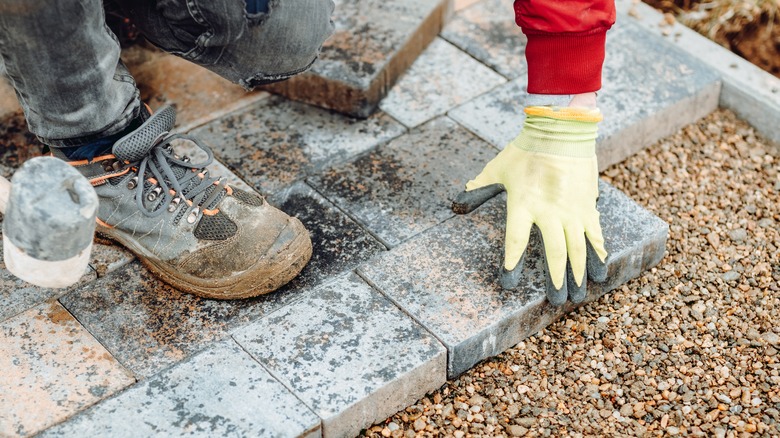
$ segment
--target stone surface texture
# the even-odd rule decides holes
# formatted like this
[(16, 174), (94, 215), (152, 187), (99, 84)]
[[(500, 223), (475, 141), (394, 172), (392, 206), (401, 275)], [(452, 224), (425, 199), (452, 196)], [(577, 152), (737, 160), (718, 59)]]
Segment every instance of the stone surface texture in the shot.
[(238, 331), (233, 336), (244, 348), (316, 413), (322, 418), (324, 437), (347, 437), (356, 435), (361, 429), (388, 416), (446, 382), (446, 352), (439, 342), (405, 314), (355, 275), (339, 276), (334, 281), (304, 294), (302, 300), (284, 308)]
[(300, 219), (309, 232), (312, 241), (313, 253), (309, 263), (297, 277), (279, 292), (298, 291), (313, 286), (339, 273), (353, 268), (380, 252), (385, 251), (386, 247), (360, 226), (314, 190), (303, 182), (298, 182), (289, 188), (277, 193), (270, 200), (271, 204), (278, 205), (281, 210)]
[(32, 435), (64, 419), (135, 382), (133, 376), (125, 369), (57, 302), (45, 302), (0, 324), (0, 411), (0, 436)]
[[(599, 94), (599, 106), (605, 118), (600, 125), (598, 143), (599, 165), (603, 169), (628, 157), (647, 145), (674, 132), (684, 125), (695, 121), (717, 108), (720, 85), (719, 77), (704, 64), (688, 56), (682, 51), (659, 38), (644, 31), (635, 24), (629, 22), (610, 31), (607, 38), (607, 55), (603, 72), (603, 87)], [(449, 112), (450, 116), (497, 147), (503, 147), (519, 133), (524, 119), (522, 109), (526, 94), (525, 75)]]
[(309, 175), (340, 161), (344, 161), (404, 132), (404, 127), (386, 115), (378, 113), (366, 120), (355, 120), (320, 109), (275, 97), (254, 104), (249, 110), (227, 116), (194, 131), (193, 135), (208, 143), (222, 162), (264, 194), (273, 193)]
[(380, 105), (381, 109), (409, 127), (414, 127), (445, 113), (450, 109), (475, 97), (505, 82), (505, 79), (451, 44), (438, 37), (421, 55), (392, 89)]
[(507, 78), (514, 79), (524, 74), (526, 70), (525, 57), (525, 50), (526, 38), (513, 19), (514, 13), (511, 3), (500, 0), (482, 0), (466, 6), (463, 10), (458, 12), (442, 32), (440, 36)]
[[(546, 301), (544, 280), (545, 270), (540, 239), (535, 233), (530, 242), (523, 275), (526, 279), (516, 291), (503, 290), (499, 285), (498, 278), (502, 257), (505, 215), (502, 196), (496, 198), (469, 215), (457, 217), (413, 240), (400, 246), (360, 267), (358, 272), (423, 325), (448, 347), (448, 376), (452, 378), (467, 370), (483, 359), (498, 354), (539, 330), (576, 306), (570, 305), (555, 308)], [(587, 301), (593, 300), (659, 262), (663, 255), (668, 228), (665, 223), (614, 189), (602, 182), (600, 186), (599, 208), (605, 239), (605, 246), (610, 255), (607, 262), (609, 278), (605, 284), (590, 284)]]
[(367, 117), (372, 113), (399, 77), (437, 35), (451, 13), (451, 0), (397, 0), (390, 2), (382, 0), (336, 0), (336, 9), (333, 16), (336, 31), (324, 44), (319, 58), (310, 71), (289, 80), (270, 85), (266, 89), (284, 95), (291, 99), (306, 102), (358, 117)]
[(235, 343), (227, 340), (168, 370), (79, 415), (69, 422), (51, 429), (41, 436), (48, 437), (100, 437), (161, 436), (246, 437), (250, 436), (277, 437), (319, 436), (320, 420), (293, 395)]
[(252, 299), (239, 301), (222, 301), (202, 299), (176, 290), (154, 278), (136, 261), (61, 298), (63, 305), (124, 365), (140, 377), (148, 377), (226, 337), (231, 329), (274, 310), (296, 298), (295, 294), (278, 292)]
[(440, 117), (350, 163), (332, 168), (310, 179), (311, 184), (364, 225), (389, 246), (393, 246), (451, 217), (451, 201), (458, 189), (464, 187), (468, 179), (478, 174), (482, 167), (494, 156), (496, 151), (490, 146), (446, 117)]

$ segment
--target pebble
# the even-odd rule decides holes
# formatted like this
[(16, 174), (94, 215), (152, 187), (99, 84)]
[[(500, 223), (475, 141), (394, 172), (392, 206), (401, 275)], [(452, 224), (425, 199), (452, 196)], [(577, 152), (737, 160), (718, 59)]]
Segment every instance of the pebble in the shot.
[(377, 437), (391, 421), (412, 436), (548, 436), (684, 436), (705, 437), (780, 436), (780, 273), (776, 272), (780, 262), (780, 189), (773, 189), (780, 180), (780, 156), (773, 155), (751, 128), (726, 110), (720, 110), (603, 172), (603, 177), (671, 225), (666, 256), (657, 267), (623, 286), (569, 314), (495, 358), (488, 359), (415, 404), (415, 416), (404, 410), (364, 434)]

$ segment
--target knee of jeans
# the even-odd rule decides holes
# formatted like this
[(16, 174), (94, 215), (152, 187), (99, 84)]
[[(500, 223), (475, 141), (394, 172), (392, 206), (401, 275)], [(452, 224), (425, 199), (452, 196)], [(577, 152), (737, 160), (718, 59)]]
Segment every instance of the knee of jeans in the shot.
[(248, 29), (241, 38), (229, 46), (223, 55), (220, 64), (230, 64), (233, 77), (228, 77), (246, 88), (286, 79), (308, 69), (316, 59), (323, 44), (333, 32), (334, 28), (330, 17), (333, 10), (333, 0), (270, 0), (269, 11), (265, 13), (247, 15)]

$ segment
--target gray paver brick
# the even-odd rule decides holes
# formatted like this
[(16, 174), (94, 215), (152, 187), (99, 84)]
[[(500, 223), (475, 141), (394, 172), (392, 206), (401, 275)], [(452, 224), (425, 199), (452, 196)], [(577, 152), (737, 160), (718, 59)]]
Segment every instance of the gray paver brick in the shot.
[(0, 411), (0, 436), (21, 436), (32, 435), (66, 418), (135, 382), (133, 376), (125, 369), (56, 301), (41, 304), (0, 324)]
[(252, 436), (275, 437), (319, 436), (320, 419), (313, 413), (234, 342), (228, 341), (216, 345), (192, 358), (141, 383), (62, 424), (51, 429), (42, 435), (46, 437), (71, 436), (85, 437), (174, 436), (184, 435), (209, 437), (226, 436)]
[[(499, 267), (502, 260), (505, 216), (503, 202), (504, 197), (500, 196), (469, 215), (458, 217), (372, 260), (359, 268), (362, 275), (422, 324), (447, 346), (449, 352), (448, 375), (454, 377), (486, 358), (500, 353), (576, 307), (570, 303), (558, 309), (550, 305), (545, 299), (543, 261), (539, 236), (532, 237), (524, 273), (527, 283), (518, 291), (506, 291), (499, 287)], [(663, 257), (668, 228), (665, 223), (605, 183), (601, 183), (599, 205), (607, 249), (611, 255), (608, 261), (608, 280), (603, 284), (589, 283), (588, 301), (592, 301), (657, 263)]]
[(441, 36), (453, 44), (506, 77), (513, 80), (526, 72), (525, 57), (526, 38), (513, 19), (514, 12), (510, 3), (503, 0), (482, 0), (458, 12), (442, 31)]
[(354, 436), (363, 428), (394, 413), (446, 382), (446, 352), (439, 342), (411, 319), (355, 275), (337, 277), (337, 279), (305, 294), (304, 298), (238, 331), (233, 337), (323, 419), (323, 436), (330, 437)]
[[(704, 65), (651, 33), (630, 22), (624, 22), (609, 33), (607, 39), (607, 54), (603, 74), (603, 88), (600, 93), (599, 104), (605, 118), (601, 124), (598, 144), (599, 164), (602, 169), (622, 160), (659, 139), (675, 132), (681, 127), (697, 120), (717, 108), (720, 85), (717, 75)], [(524, 75), (519, 78), (471, 101), (449, 112), (450, 116), (497, 147), (502, 147), (514, 138), (520, 130), (524, 117), (522, 110), (526, 95), (525, 87), (526, 79)]]
[(313, 248), (312, 258), (299, 276), (281, 290), (298, 290), (318, 284), (331, 276), (353, 268), (386, 248), (361, 227), (302, 181), (289, 188), (279, 192), (270, 199), (271, 203), (278, 206), (283, 211), (300, 219), (310, 234)]
[(505, 82), (505, 79), (451, 44), (437, 37), (421, 55), (392, 89), (381, 103), (380, 108), (409, 127), (414, 127), (445, 113), (450, 109), (475, 97)]
[(349, 159), (403, 133), (405, 129), (402, 125), (383, 114), (377, 114), (366, 120), (356, 120), (321, 109), (271, 96), (241, 112), (232, 114), (193, 131), (194, 136), (201, 139), (214, 150), (216, 156), (234, 172), (265, 194), (272, 193), (335, 163)]
[(439, 33), (451, 10), (451, 0), (395, 0), (391, 2), (383, 0), (335, 0), (336, 8), (333, 17), (336, 32), (325, 43), (311, 71), (267, 87), (271, 91), (282, 94), (296, 100), (307, 102), (359, 117), (367, 117), (399, 77), (435, 37)]
[(330, 169), (317, 176), (310, 178), (310, 182), (324, 195), (359, 221), (391, 247), (453, 216), (451, 203), (453, 187), (464, 187), (468, 179), (478, 174), (484, 164), (497, 153), (492, 147), (446, 117), (440, 117), (350, 163)]
[(124, 365), (140, 377), (147, 377), (206, 348), (213, 343), (227, 336), (228, 331), (239, 325), (279, 308), (295, 299), (296, 293), (273, 293), (253, 299), (236, 301), (205, 300), (176, 290), (156, 279), (136, 261), (113, 272), (62, 297), (60, 301)]

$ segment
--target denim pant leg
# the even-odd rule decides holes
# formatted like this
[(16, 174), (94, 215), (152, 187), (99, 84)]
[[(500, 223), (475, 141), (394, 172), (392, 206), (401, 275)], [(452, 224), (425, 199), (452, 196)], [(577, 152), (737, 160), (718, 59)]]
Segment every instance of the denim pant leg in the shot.
[(121, 131), (138, 114), (140, 103), (135, 82), (119, 60), (120, 47), (116, 38), (106, 26), (102, 0), (66, 0), (50, 1), (28, 0), (1, 0), (0, 5), (0, 52), (8, 74), (25, 114), (30, 131), (39, 136), (44, 143), (54, 147), (79, 146), (95, 139)]
[(262, 84), (283, 80), (308, 69), (316, 59), (323, 43), (333, 32), (333, 23), (330, 18), (334, 8), (333, 0), (269, 0), (267, 12), (248, 14), (246, 0), (120, 0), (123, 10), (149, 40), (167, 52), (175, 54), (200, 65), (248, 89)]

